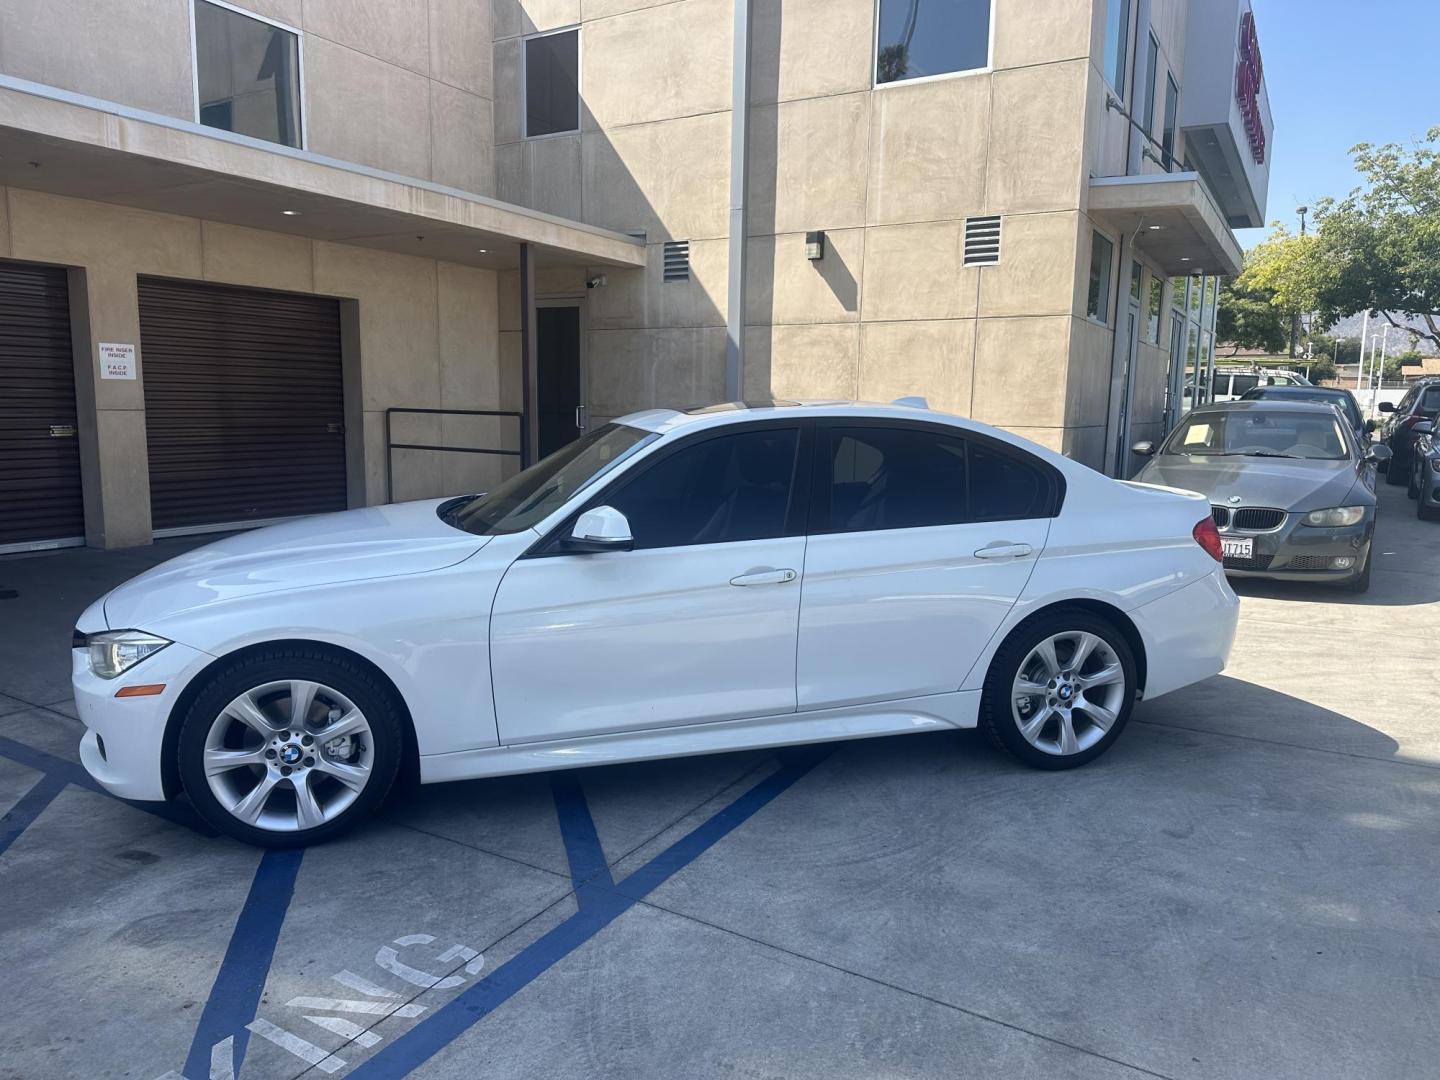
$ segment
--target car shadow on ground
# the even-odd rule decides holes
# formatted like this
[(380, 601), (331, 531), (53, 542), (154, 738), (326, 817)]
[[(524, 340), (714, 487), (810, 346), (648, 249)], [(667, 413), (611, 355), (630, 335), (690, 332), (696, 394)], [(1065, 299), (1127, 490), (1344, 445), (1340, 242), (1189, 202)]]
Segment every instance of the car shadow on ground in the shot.
[(1238, 596), (1304, 603), (1338, 604), (1356, 606), (1414, 606), (1440, 602), (1440, 578), (1431, 575), (1406, 571), (1393, 571), (1377, 566), (1373, 569), (1370, 589), (1363, 593), (1354, 593), (1341, 586), (1319, 583), (1293, 582), (1256, 578), (1230, 578), (1230, 584)]

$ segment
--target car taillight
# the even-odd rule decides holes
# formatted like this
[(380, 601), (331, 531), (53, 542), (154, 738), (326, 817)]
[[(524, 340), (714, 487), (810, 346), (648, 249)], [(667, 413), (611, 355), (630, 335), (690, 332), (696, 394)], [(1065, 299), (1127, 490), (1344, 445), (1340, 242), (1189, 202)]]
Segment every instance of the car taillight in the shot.
[(1208, 516), (1197, 522), (1192, 531), (1192, 535), (1196, 542), (1214, 559), (1218, 562), (1223, 562), (1223, 553), (1220, 535), (1212, 517)]

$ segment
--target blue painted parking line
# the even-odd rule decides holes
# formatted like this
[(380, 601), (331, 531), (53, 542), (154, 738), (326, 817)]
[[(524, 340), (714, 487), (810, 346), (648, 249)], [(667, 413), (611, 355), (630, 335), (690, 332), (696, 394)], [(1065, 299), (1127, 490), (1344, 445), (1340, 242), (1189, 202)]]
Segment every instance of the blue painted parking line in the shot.
[[(398, 1078), (413, 1071), (619, 917), (797, 782), (823, 758), (823, 752), (810, 751), (786, 755), (782, 766), (616, 885), (591, 884), (592, 896), (570, 917), (450, 1001), (359, 1066), (349, 1075), (353, 1078)], [(583, 799), (571, 812), (583, 808)]]
[(262, 856), (197, 1027), (182, 1073), (195, 1080), (211, 1076), (212, 1047), (232, 1035), (233, 1076), (239, 1076), (250, 1034), (246, 1027), (255, 1017), (285, 917), (292, 899), (303, 850), (269, 850)]
[(572, 772), (552, 774), (552, 789), (559, 825), (566, 850), (572, 882), (579, 903), (583, 906), (591, 901), (594, 891), (590, 886), (610, 887), (613, 881), (592, 817), (577, 775)]
[(67, 780), (47, 772), (42, 774), (32, 786), (0, 820), (0, 854), (4, 853), (10, 846), (68, 785)]
[(133, 808), (189, 828), (206, 836), (216, 836), (216, 832), (202, 821), (188, 804), (169, 802), (134, 802), (112, 796), (79, 764), (31, 747), (5, 736), (0, 736), (0, 756), (65, 782), (106, 796)]

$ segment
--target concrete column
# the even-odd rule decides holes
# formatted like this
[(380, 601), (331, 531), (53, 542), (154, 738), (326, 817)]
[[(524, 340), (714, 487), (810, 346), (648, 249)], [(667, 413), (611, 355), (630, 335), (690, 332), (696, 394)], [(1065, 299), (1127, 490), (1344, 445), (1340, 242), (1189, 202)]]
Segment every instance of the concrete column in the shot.
[[(69, 271), (72, 335), (87, 544), (92, 547), (111, 548), (148, 544), (152, 539), (143, 374), (143, 360), (140, 356), (137, 288), (135, 271), (103, 264)], [(99, 378), (99, 342), (135, 344), (138, 376), (134, 381)]]
[(522, 412), (524, 417), (521, 465), (527, 467), (539, 460), (539, 434), (537, 324), (535, 290), (535, 275), (533, 253), (529, 244), (521, 242), (519, 249), (521, 363), (522, 367)]

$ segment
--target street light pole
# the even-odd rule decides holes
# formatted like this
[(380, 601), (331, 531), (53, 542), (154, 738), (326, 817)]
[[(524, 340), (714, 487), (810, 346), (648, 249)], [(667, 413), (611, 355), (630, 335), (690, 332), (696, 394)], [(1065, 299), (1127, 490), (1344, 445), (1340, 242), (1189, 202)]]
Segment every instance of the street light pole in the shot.
[[(1292, 321), (1290, 339), (1289, 355), (1292, 360), (1297, 357), (1298, 342), (1300, 329), (1300, 313), (1297, 309), (1292, 315)], [(1306, 216), (1308, 212), (1308, 206), (1302, 206), (1297, 208), (1300, 220), (1300, 235), (1303, 239), (1306, 234)]]
[[(1369, 311), (1365, 310), (1362, 326), (1362, 332), (1360, 336), (1360, 350), (1357, 365), (1357, 377), (1355, 387), (1357, 394), (1361, 390), (1363, 374), (1365, 365), (1365, 347), (1368, 333)], [(1338, 339), (1336, 348), (1338, 349)]]

